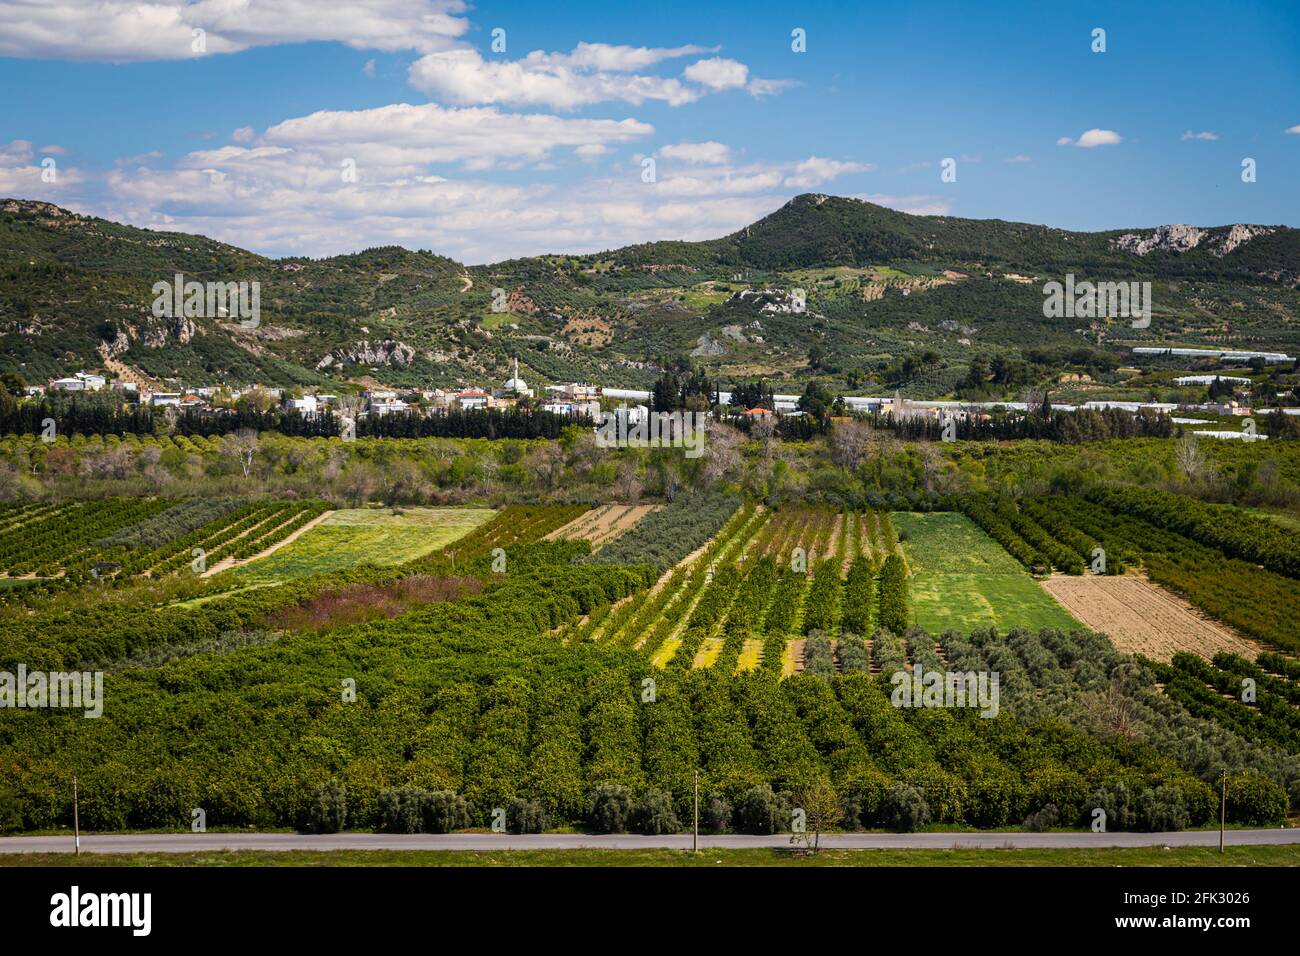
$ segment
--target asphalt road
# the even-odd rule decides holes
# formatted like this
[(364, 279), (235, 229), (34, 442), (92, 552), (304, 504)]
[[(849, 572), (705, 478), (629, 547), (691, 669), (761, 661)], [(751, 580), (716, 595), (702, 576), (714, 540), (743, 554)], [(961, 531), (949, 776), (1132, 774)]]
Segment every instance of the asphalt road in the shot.
[[(426, 834), (404, 835), (357, 833), (314, 835), (287, 833), (183, 833), (127, 835), (83, 835), (81, 841), (83, 853), (122, 853), (197, 852), (224, 850), (280, 851), (291, 850), (458, 850), (481, 851), (580, 849), (690, 849), (691, 835), (658, 836), (559, 834), (525, 835), (489, 834)], [(1152, 846), (1218, 846), (1218, 830), (1166, 833), (924, 833), (910, 834), (876, 833), (823, 835), (820, 846), (835, 849), (1004, 849), (1141, 847)], [(74, 852), (72, 836), (0, 837), (0, 854)], [(1300, 843), (1300, 828), (1282, 829), (1228, 830), (1225, 842), (1230, 845), (1267, 845)], [(789, 836), (700, 835), (701, 848), (790, 847)]]

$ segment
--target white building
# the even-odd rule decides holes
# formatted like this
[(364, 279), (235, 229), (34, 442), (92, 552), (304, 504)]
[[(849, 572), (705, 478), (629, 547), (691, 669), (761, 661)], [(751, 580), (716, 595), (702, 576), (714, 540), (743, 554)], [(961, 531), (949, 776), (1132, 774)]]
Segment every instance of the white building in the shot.
[(369, 414), (377, 416), (407, 412), (410, 407), (406, 402), (399, 399), (393, 399), (391, 400), (371, 401), (369, 405)]
[(1285, 353), (1277, 352), (1222, 350), (1164, 347), (1136, 347), (1132, 350), (1135, 355), (1150, 356), (1162, 355), (1204, 359), (1219, 359), (1225, 361), (1248, 361), (1253, 358), (1262, 358), (1267, 363), (1273, 364), (1294, 361), (1293, 357)]
[(601, 414), (600, 403), (596, 401), (575, 402), (571, 401), (552, 401), (541, 406), (541, 410), (552, 414), (577, 417), (584, 415), (599, 421)]
[(78, 372), (73, 377), (54, 380), (48, 383), (51, 390), (74, 391), (97, 391), (103, 389), (107, 383), (104, 376), (82, 372)]
[(288, 398), (284, 400), (283, 407), (287, 410), (295, 410), (305, 415), (315, 415), (318, 410), (318, 402), (316, 396), (306, 396), (301, 398)]
[(513, 369), (511, 378), (506, 381), (501, 390), (503, 394), (531, 398), (533, 395), (533, 391), (522, 379), (519, 375), (517, 356), (513, 361)]
[(456, 394), (455, 401), (459, 408), (464, 411), (475, 410), (487, 410), (490, 396), (485, 392), (477, 389), (471, 389)]
[(1208, 385), (1217, 380), (1230, 383), (1235, 383), (1249, 385), (1253, 383), (1250, 378), (1221, 375), (1207, 374), (1203, 375), (1190, 375), (1173, 378), (1174, 383), (1179, 386), (1194, 385)]

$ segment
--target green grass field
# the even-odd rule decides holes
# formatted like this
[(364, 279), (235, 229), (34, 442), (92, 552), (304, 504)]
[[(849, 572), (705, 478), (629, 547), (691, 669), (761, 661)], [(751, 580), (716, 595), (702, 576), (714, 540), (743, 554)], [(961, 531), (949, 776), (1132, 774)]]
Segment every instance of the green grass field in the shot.
[(592, 849), (480, 852), (476, 851), (425, 851), (346, 850), (332, 851), (218, 851), (198, 853), (106, 854), (0, 854), (0, 866), (66, 867), (255, 866), (436, 866), (469, 867), (530, 866), (597, 867), (609, 866), (754, 867), (786, 866), (879, 867), (933, 866), (954, 867), (1116, 866), (1139, 867), (1300, 866), (1300, 845), (1230, 846), (1221, 855), (1216, 847), (1164, 847), (1076, 849), (824, 850), (809, 856), (782, 849), (702, 849), (697, 853), (667, 849), (625, 850)]
[(895, 513), (890, 516), (898, 532), (912, 575), (910, 580), (916, 624), (936, 634), (949, 629), (965, 631), (978, 627), (992, 626), (1003, 632), (1017, 626), (1037, 629), (1047, 627), (1068, 629), (1082, 627), (1071, 615), (1051, 598), (1016, 560), (963, 515), (955, 513)]
[(388, 509), (348, 509), (337, 511), (296, 540), (264, 559), (230, 569), (218, 576), (236, 579), (247, 586), (261, 586), (367, 563), (389, 566), (410, 561), (443, 547), (470, 532), (489, 519), (495, 512), (485, 508), (417, 508), (404, 508), (399, 515)]
[(1300, 517), (1287, 513), (1273, 511), (1261, 508), (1245, 508), (1247, 512), (1269, 519), (1292, 531), (1300, 531)]

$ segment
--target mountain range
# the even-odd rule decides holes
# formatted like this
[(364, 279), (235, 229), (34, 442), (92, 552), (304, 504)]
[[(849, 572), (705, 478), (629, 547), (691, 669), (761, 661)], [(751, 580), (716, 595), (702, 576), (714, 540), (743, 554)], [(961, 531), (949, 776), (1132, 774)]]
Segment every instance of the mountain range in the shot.
[[(1166, 226), (1087, 233), (1013, 222), (913, 215), (851, 198), (806, 194), (729, 236), (701, 242), (652, 242), (600, 253), (547, 255), (469, 266), (431, 252), (384, 247), (320, 259), (272, 259), (201, 236), (133, 227), (22, 199), (0, 199), (0, 371), (16, 371), (31, 383), (94, 368), (151, 386), (253, 383), (287, 386), (499, 384), (516, 356), (526, 379), (645, 387), (666, 363), (688, 358), (723, 380), (760, 375), (795, 385), (812, 377), (940, 396), (965, 379), (974, 356), (1015, 361), (1031, 354), (1108, 353), (1119, 363), (1133, 345), (1158, 343), (1293, 351), (1300, 346), (1300, 230), (1280, 225)], [(1069, 274), (1081, 279), (1152, 282), (1155, 317), (1149, 329), (1135, 330), (1127, 324), (1043, 317), (1043, 285)], [(201, 282), (259, 282), (261, 314), (255, 325), (223, 317), (157, 317), (152, 310), (154, 284), (179, 274)]]

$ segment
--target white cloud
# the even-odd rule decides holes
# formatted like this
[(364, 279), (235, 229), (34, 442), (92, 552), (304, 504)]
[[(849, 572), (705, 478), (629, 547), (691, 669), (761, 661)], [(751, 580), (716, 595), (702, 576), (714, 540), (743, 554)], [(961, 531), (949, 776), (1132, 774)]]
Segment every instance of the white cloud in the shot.
[[(42, 200), (59, 203), (67, 201), (69, 188), (84, 183), (84, 177), (76, 168), (64, 165), (50, 157), (37, 161), (32, 142), (24, 140), (14, 140), (8, 143), (0, 143), (0, 196), (10, 196)], [(52, 172), (55, 178), (52, 183), (45, 180)], [(46, 152), (48, 147), (40, 151)], [(41, 163), (54, 164), (49, 166)]]
[(376, 181), (362, 175), (356, 184), (343, 183), (334, 167), (294, 166), (291, 156), (265, 156), (263, 168), (252, 162), (217, 179), (199, 168), (114, 173), (108, 200), (93, 210), (96, 214), (160, 230), (195, 232), (271, 255), (330, 255), (377, 245), (397, 244), (412, 248), (431, 248), (465, 262), (476, 263), (547, 252), (588, 252), (659, 239), (706, 239), (727, 234), (778, 208), (789, 196), (771, 193), (687, 192), (641, 182), (638, 169), (622, 176), (585, 181), (571, 186), (519, 185), (417, 176)]
[(1181, 140), (1186, 141), (1190, 140), (1215, 141), (1219, 139), (1218, 134), (1210, 131), (1196, 132), (1188, 130), (1181, 136)]
[[(274, 125), (251, 145), (232, 144), (193, 151), (165, 169), (147, 161), (120, 166), (104, 176), (102, 198), (84, 211), (154, 229), (195, 232), (271, 255), (329, 255), (387, 243), (435, 250), (470, 263), (548, 252), (586, 252), (659, 239), (706, 239), (728, 234), (781, 206), (798, 189), (870, 166), (814, 156), (799, 162), (728, 165), (729, 151), (720, 143), (683, 143), (665, 147), (686, 170), (677, 176), (669, 163), (661, 166), (657, 183), (643, 183), (638, 161), (618, 165), (610, 173), (565, 184), (487, 181), (474, 171), (433, 174), (428, 164), (448, 158), (469, 170), (522, 157), (556, 155), (567, 145), (579, 159), (593, 160), (631, 136), (645, 135), (651, 128), (601, 121), (505, 115), (493, 110), (399, 106), (347, 114), (314, 114)], [(29, 143), (2, 148), (20, 160), (31, 154)], [(357, 176), (350, 182), (341, 175), (345, 159), (355, 159)], [(687, 155), (722, 161), (688, 164)], [(479, 144), (495, 139), (498, 145), (487, 150)]]
[(731, 154), (728, 146), (714, 141), (697, 143), (681, 143), (664, 146), (657, 152), (661, 158), (681, 161), (693, 164), (719, 164), (728, 162)]
[(63, 146), (55, 144), (50, 144), (40, 148), (39, 152), (43, 154), (60, 156), (68, 154), (68, 150)]
[(951, 211), (951, 205), (947, 199), (934, 195), (915, 195), (905, 196), (882, 194), (858, 194), (852, 197), (916, 215), (948, 215)]
[(252, 126), (244, 126), (236, 129), (232, 132), (231, 137), (234, 142), (241, 143), (250, 143), (255, 137), (255, 132)]
[(1300, 135), (1300, 124), (1298, 124), (1285, 130), (1285, 134), (1296, 134)]
[[(468, 8), (464, 0), (354, 0), (346, 4), (319, 3), (314, 0), (156, 0), (97, 0), (92, 5), (82, 0), (0, 0), (0, 56), (122, 62), (185, 59), (269, 45), (321, 41), (339, 41), (353, 48), (427, 53), (454, 47), (470, 25), (462, 15)], [(203, 30), (204, 50), (196, 53), (194, 30)]]
[(634, 120), (570, 119), (544, 114), (507, 114), (490, 107), (449, 108), (434, 104), (399, 104), (358, 111), (322, 111), (282, 122), (269, 128), (262, 137), (263, 143), (318, 153), (334, 162), (351, 157), (358, 165), (406, 171), (417, 164), (456, 163), (471, 169), (483, 169), (497, 165), (516, 166), (545, 159), (554, 148), (622, 144), (653, 133), (653, 126)]
[(539, 51), (529, 54), (528, 60), (532, 62), (581, 69), (616, 72), (629, 72), (649, 67), (665, 60), (717, 51), (717, 47), (711, 48), (693, 45), (686, 45), (670, 48), (652, 48), (584, 42), (580, 42), (570, 54), (546, 54)]
[(741, 87), (745, 86), (748, 79), (748, 68), (742, 63), (728, 58), (714, 57), (691, 64), (682, 73), (687, 79), (716, 91)]
[(412, 64), (407, 75), (412, 86), (433, 97), (457, 105), (511, 104), (541, 106), (570, 110), (598, 102), (621, 101), (636, 104), (657, 100), (678, 107), (710, 94), (743, 87), (755, 96), (775, 94), (790, 84), (786, 81), (750, 78), (748, 67), (738, 61), (714, 56), (688, 65), (680, 78), (636, 72), (664, 61), (716, 50), (698, 46), (648, 48), (583, 42), (567, 53), (532, 52), (517, 60), (487, 59), (476, 50), (456, 49), (425, 55)]
[(362, 73), (368, 78), (375, 78), (375, 59), (372, 58), (367, 60), (363, 66)]
[(1114, 145), (1122, 142), (1122, 137), (1114, 131), (1096, 128), (1085, 131), (1077, 140), (1073, 140), (1068, 137), (1060, 137), (1055, 144), (1059, 146), (1068, 145), (1083, 148), (1093, 148), (1105, 145)]
[(661, 195), (678, 197), (699, 196), (726, 196), (750, 194), (777, 189), (782, 183), (782, 174), (780, 170), (730, 170), (666, 177), (662, 178), (657, 185), (657, 192)]
[(676, 107), (697, 100), (706, 92), (676, 79), (629, 72), (668, 59), (701, 52), (705, 48), (690, 46), (671, 48), (639, 48), (602, 44), (582, 43), (569, 53), (532, 52), (518, 61), (486, 60), (475, 50), (455, 50), (421, 57), (409, 69), (408, 78), (413, 87), (448, 102), (462, 105), (487, 104), (544, 105), (567, 110), (598, 102), (616, 100), (637, 104), (654, 99)]
[(21, 140), (14, 140), (6, 144), (0, 144), (0, 166), (14, 166), (24, 163), (30, 162), (33, 156), (33, 147), (31, 141)]
[(775, 94), (783, 90), (796, 85), (796, 81), (764, 79), (755, 77), (746, 86), (746, 90), (753, 96), (757, 97)]
[(115, 166), (122, 167), (136, 165), (149, 165), (156, 160), (161, 159), (163, 154), (159, 151), (153, 150), (147, 152), (119, 158), (115, 162)]
[(785, 178), (783, 185), (790, 188), (802, 189), (814, 187), (848, 173), (875, 171), (874, 164), (866, 164), (815, 157), (810, 157), (794, 166), (793, 173)]
[(1017, 154), (1004, 160), (1005, 163), (1016, 164), (1032, 163), (1032, 158), (1023, 154)]

